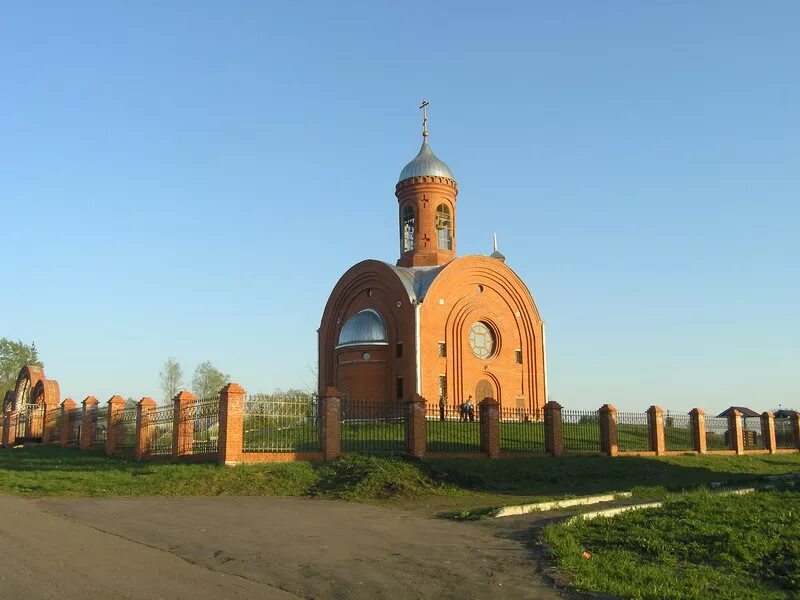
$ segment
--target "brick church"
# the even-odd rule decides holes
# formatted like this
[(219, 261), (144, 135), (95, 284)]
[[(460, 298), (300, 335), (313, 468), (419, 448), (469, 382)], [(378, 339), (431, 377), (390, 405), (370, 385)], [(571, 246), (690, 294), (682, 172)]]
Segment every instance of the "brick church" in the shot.
[(370, 259), (355, 264), (338, 280), (326, 304), (319, 329), (319, 390), (333, 385), (350, 399), (395, 404), (411, 399), (417, 392), (433, 405), (443, 398), (448, 406), (457, 406), (471, 396), (476, 403), (488, 396), (497, 399), (502, 406), (528, 410), (533, 418), (539, 418), (546, 398), (544, 326), (529, 290), (496, 249), (488, 256), (475, 255), (457, 256), (456, 214), (458, 190), (457, 180), (448, 165), (435, 156), (428, 141), (427, 113), (423, 118), (423, 143), (417, 156), (402, 169), (394, 191), (398, 204), (398, 231), (400, 254), (396, 264)]

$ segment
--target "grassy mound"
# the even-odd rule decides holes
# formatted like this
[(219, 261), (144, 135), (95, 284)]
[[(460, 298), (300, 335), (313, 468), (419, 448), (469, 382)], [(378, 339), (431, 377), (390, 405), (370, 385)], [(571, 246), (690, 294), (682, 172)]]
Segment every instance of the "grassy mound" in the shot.
[(569, 584), (578, 589), (640, 599), (704, 599), (711, 598), (761, 599), (794, 597), (800, 590), (800, 494), (793, 492), (760, 492), (742, 496), (722, 496), (698, 492), (665, 503), (662, 508), (633, 511), (614, 517), (549, 526), (544, 533), (544, 539), (558, 565), (564, 572)]
[(317, 468), (318, 480), (312, 493), (320, 495), (360, 501), (398, 499), (412, 499), (445, 492), (456, 493), (455, 489), (434, 480), (420, 463), (354, 454), (341, 457), (329, 463), (324, 463)]

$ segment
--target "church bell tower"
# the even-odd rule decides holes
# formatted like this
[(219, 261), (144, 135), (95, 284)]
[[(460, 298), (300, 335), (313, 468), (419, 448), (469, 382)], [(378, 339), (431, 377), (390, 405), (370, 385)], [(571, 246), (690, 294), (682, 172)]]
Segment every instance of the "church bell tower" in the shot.
[(418, 155), (402, 169), (395, 191), (399, 206), (400, 257), (396, 266), (408, 267), (445, 265), (456, 257), (455, 207), (458, 192), (457, 184), (449, 167), (434, 155), (428, 142), (427, 117), (427, 107), (429, 103), (426, 99), (420, 107), (423, 111), (423, 143)]

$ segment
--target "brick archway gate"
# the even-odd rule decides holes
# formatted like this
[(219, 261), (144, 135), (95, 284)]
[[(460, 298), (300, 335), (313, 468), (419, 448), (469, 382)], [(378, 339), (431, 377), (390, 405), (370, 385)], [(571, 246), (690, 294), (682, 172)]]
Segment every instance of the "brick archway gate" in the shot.
[[(21, 369), (16, 382), (12, 407), (9, 442), (14, 443), (29, 441), (41, 441), (44, 427), (45, 411), (45, 397), (52, 397), (53, 386), (48, 386), (42, 368), (34, 365), (28, 365)], [(56, 399), (58, 395), (58, 384), (54, 382)]]

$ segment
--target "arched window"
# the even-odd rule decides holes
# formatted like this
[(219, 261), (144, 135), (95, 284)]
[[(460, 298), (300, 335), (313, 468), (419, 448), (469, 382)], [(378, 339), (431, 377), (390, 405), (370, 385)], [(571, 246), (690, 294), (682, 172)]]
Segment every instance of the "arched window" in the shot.
[(449, 207), (445, 204), (440, 204), (436, 210), (436, 219), (437, 241), (438, 248), (443, 249), (452, 250), (452, 224)]
[(413, 250), (414, 246), (415, 222), (415, 216), (412, 206), (407, 205), (402, 208), (401, 225), (402, 247), (402, 251), (405, 252)]

